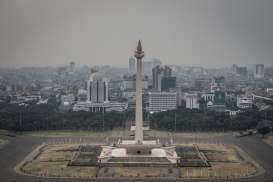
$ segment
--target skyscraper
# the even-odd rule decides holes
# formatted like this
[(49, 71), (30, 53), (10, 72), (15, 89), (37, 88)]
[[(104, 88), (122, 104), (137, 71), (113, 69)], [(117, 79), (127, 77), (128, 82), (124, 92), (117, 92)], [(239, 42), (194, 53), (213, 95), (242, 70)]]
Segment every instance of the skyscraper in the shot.
[(102, 76), (99, 72), (94, 72), (96, 73), (91, 74), (90, 78), (87, 83), (87, 91), (88, 89), (87, 96), (87, 100), (92, 104), (91, 107), (91, 111), (94, 112), (100, 111), (101, 112), (105, 112), (105, 110), (104, 103), (108, 103), (108, 83), (107, 79)]
[(167, 66), (162, 67), (158, 65), (159, 66), (154, 67), (152, 70), (152, 76), (153, 82), (152, 84), (153, 90), (157, 91), (161, 91), (161, 83), (162, 77), (171, 77), (172, 69)]
[(174, 91), (176, 88), (176, 77), (170, 76), (165, 77), (165, 76), (161, 78), (161, 89), (159, 89), (163, 92), (167, 92)]
[(264, 65), (262, 64), (256, 64), (254, 70), (254, 77), (255, 79), (259, 79), (264, 78)]

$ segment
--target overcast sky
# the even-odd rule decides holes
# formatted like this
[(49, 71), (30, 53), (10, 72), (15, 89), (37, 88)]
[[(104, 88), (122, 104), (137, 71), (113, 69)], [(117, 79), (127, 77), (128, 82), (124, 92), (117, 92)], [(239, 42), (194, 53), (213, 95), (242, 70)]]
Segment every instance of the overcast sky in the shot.
[(129, 57), (133, 55), (138, 39), (142, 40), (143, 47), (146, 54), (146, 59), (159, 58), (165, 64), (175, 64), (185, 66), (197, 66), (214, 67), (225, 66), (233, 64), (252, 66), (256, 63), (261, 63), (271, 66), (273, 57), (273, 0), (0, 0), (0, 67), (41, 66), (63, 66), (74, 60), (77, 64), (97, 65), (106, 64), (118, 66), (127, 66)]

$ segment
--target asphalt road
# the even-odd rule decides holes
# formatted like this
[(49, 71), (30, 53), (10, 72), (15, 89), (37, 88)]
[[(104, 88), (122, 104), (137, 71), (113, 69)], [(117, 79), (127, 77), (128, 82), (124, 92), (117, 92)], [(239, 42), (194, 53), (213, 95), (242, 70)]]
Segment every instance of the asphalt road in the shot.
[[(45, 142), (55, 143), (56, 142), (60, 143), (63, 142), (85, 142), (89, 141), (92, 142), (96, 142), (96, 141), (87, 137), (53, 137), (47, 138), (27, 136), (18, 136), (9, 143), (4, 148), (0, 149), (0, 182), (64, 182), (101, 181), (105, 182), (110, 181), (122, 181), (126, 182), (128, 179), (109, 180), (103, 179), (99, 179), (95, 180), (87, 179), (50, 178), (34, 177), (17, 174), (14, 170), (14, 167), (20, 162), (32, 151), (42, 143)], [(228, 181), (249, 182), (273, 182), (273, 148), (262, 142), (261, 138), (257, 135), (240, 138), (236, 138), (229, 134), (223, 136), (200, 139), (182, 139), (176, 140), (173, 142), (178, 143), (234, 143), (245, 151), (252, 158), (260, 165), (264, 168), (266, 172), (264, 174), (250, 178), (233, 180), (235, 179), (215, 180), (188, 180), (184, 179), (180, 181), (207, 182), (213, 181), (218, 182)], [(176, 180), (167, 179), (143, 180), (135, 180), (133, 179), (129, 181), (155, 181), (159, 182), (168, 181), (178, 181)]]

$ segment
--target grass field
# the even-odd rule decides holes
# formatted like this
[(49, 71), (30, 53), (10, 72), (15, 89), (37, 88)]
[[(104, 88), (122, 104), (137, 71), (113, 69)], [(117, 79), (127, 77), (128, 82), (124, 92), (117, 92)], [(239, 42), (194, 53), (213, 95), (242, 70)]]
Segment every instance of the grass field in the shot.
[(2, 147), (10, 141), (11, 137), (8, 135), (15, 135), (10, 132), (5, 130), (0, 130), (0, 149)]
[(101, 168), (99, 171), (97, 167), (68, 166), (69, 161), (71, 160), (74, 154), (79, 148), (79, 144), (49, 144), (40, 149), (40, 152), (33, 160), (26, 163), (21, 167), (21, 171), (25, 173), (39, 176), (60, 177), (71, 177), (90, 178), (94, 178), (98, 175), (104, 177), (115, 177), (119, 178), (126, 177), (130, 177), (134, 178), (141, 177), (147, 178), (152, 177), (165, 177), (188, 178), (227, 178), (248, 176), (255, 173), (256, 169), (250, 164), (242, 159), (233, 146), (229, 145), (207, 144), (202, 144), (198, 145), (201, 152), (204, 153), (211, 165), (211, 167), (191, 167), (171, 168), (165, 167), (154, 168), (144, 167), (140, 168), (134, 167), (115, 167)]
[(234, 178), (242, 177), (251, 175), (256, 173), (256, 168), (251, 164), (245, 161), (241, 157), (232, 145), (225, 145), (205, 144), (200, 144), (199, 147), (200, 151), (204, 153), (211, 165), (211, 167), (205, 168), (196, 167), (184, 168), (180, 168), (179, 174), (180, 178)]
[(97, 170), (95, 167), (82, 167), (68, 166), (68, 162), (72, 159), (73, 155), (78, 149), (79, 145), (73, 144), (57, 144), (53, 145), (47, 145), (44, 147), (40, 149), (40, 154), (35, 157), (32, 161), (28, 162), (22, 166), (21, 170), (25, 173), (35, 175), (41, 176), (58, 177), (76, 177), (89, 178), (93, 178), (96, 176)]
[(3, 144), (7, 143), (7, 140), (1, 139), (0, 137), (0, 145), (5, 145)]
[[(136, 167), (125, 168), (117, 167), (111, 167), (113, 168), (108, 168), (109, 171), (107, 175), (104, 176), (109, 177), (111, 177), (109, 176), (121, 178), (125, 177), (134, 178), (154, 178), (163, 177), (161, 178), (168, 177), (173, 177), (178, 175), (174, 174), (178, 171), (174, 169), (164, 168), (160, 168), (152, 167), (154, 168), (144, 167), (140, 167), (142, 168)], [(103, 174), (99, 174), (102, 176), (103, 176)]]

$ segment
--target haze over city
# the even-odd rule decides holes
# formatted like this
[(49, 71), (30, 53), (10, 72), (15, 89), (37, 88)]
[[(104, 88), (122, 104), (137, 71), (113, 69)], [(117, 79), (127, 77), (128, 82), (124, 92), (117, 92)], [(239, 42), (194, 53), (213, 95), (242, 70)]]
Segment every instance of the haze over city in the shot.
[(273, 0), (0, 0), (0, 182), (70, 182), (101, 181), (105, 182), (140, 181), (175, 182), (179, 181), (200, 182), (273, 182), (273, 20)]
[(273, 26), (272, 22), (273, 16), (273, 0), (230, 0), (226, 1), (220, 0), (141, 0), (137, 1), (119, 0), (112, 1), (100, 0), (45, 0), (0, 0), (0, 67), (45, 66), (62, 66), (73, 60), (79, 65), (102, 65), (127, 66), (128, 60), (135, 48), (135, 41), (141, 38), (146, 52), (145, 59), (158, 58), (165, 64), (188, 66), (221, 67), (236, 64), (252, 67), (257, 63), (265, 64), (265, 66), (271, 66), (273, 57)]

